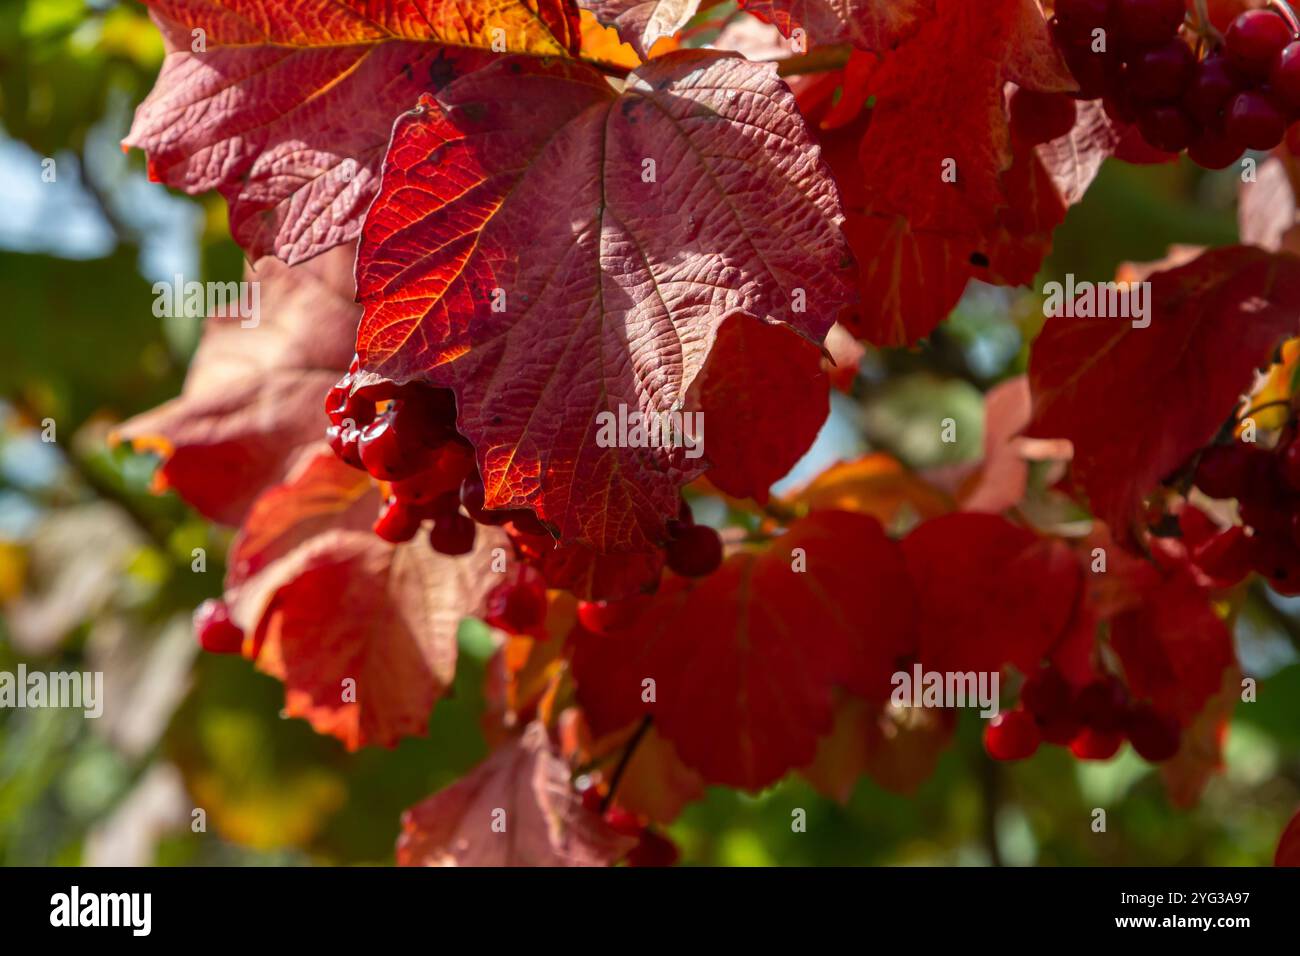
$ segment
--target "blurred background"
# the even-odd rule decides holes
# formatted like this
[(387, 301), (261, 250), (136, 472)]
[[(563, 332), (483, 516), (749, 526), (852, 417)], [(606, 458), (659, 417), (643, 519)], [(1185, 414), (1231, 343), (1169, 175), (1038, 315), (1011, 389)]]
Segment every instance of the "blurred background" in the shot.
[[(462, 774), (487, 753), (480, 725), (485, 667), (493, 646), (484, 626), (466, 622), (454, 694), (435, 708), (427, 738), (353, 755), (299, 721), (281, 719), (282, 686), (240, 659), (198, 653), (189, 614), (203, 598), (220, 594), (228, 530), (206, 524), (175, 497), (148, 490), (156, 459), (107, 446), (112, 425), (177, 393), (202, 327), (198, 319), (153, 317), (151, 283), (179, 274), (204, 280), (240, 280), (243, 256), (228, 236), (224, 203), (216, 195), (193, 200), (146, 181), (141, 154), (123, 155), (119, 144), (162, 62), (162, 42), (139, 4), (107, 0), (3, 0), (0, 17), (0, 670), (103, 671), (109, 706), (97, 721), (74, 709), (0, 709), (0, 863), (21, 864), (391, 864), (400, 811)], [(1295, 606), (1256, 591), (1240, 613), (1236, 636), (1243, 669), (1266, 689), (1255, 704), (1238, 705), (1227, 743), (1225, 767), (1190, 810), (1172, 806), (1161, 778), (1127, 748), (1111, 763), (1081, 764), (1056, 747), (1015, 765), (994, 765), (983, 755), (978, 718), (966, 714), (931, 775), (911, 793), (894, 793), (863, 777), (842, 806), (795, 777), (755, 798), (715, 787), (669, 828), (687, 864), (1254, 865), (1270, 863), (1280, 828), (1300, 799), (1300, 616)], [(798, 483), (840, 458), (880, 448), (922, 468), (980, 456), (984, 390), (1022, 370), (1042, 313), (1036, 293), (972, 284), (949, 324), (919, 351), (889, 355), (869, 352), (850, 394), (835, 394), (832, 415), (816, 445), (786, 483)], [(1140, 168), (1111, 161), (1059, 232), (1041, 281), (1072, 271), (1080, 279), (1110, 279), (1120, 261), (1160, 259), (1171, 243), (1223, 244), (1235, 241), (1235, 178), (1182, 164)], [(912, 422), (950, 416), (964, 425), (956, 446), (919, 439)], [(1097, 835), (1086, 825), (1093, 806), (1108, 808), (1109, 830)], [(791, 809), (807, 809), (808, 833), (791, 833)], [(195, 547), (208, 550), (205, 572), (190, 569)], [(47, 419), (56, 423), (55, 441), (42, 440)]]

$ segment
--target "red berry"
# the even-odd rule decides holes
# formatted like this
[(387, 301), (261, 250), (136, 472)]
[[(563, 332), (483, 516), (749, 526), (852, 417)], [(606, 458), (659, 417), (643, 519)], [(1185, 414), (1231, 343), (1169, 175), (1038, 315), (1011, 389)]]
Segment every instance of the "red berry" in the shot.
[(394, 543), (400, 543), (411, 540), (419, 529), (422, 522), (420, 512), (395, 499), (391, 499), (382, 506), (380, 514), (372, 526), (374, 533), (384, 540)]
[(346, 464), (359, 469), (365, 469), (359, 454), (358, 440), (361, 432), (357, 429), (342, 425), (331, 425), (326, 430), (326, 437), (328, 445), (337, 457)]
[(487, 597), (485, 619), (488, 624), (516, 635), (528, 634), (542, 625), (546, 618), (547, 606), (545, 587), (538, 576), (522, 578), (517, 581), (504, 582), (494, 588)]
[(1246, 91), (1237, 94), (1230, 100), (1225, 121), (1225, 132), (1229, 138), (1243, 143), (1247, 148), (1259, 150), (1270, 150), (1280, 143), (1285, 133), (1287, 124), (1285, 115), (1267, 96), (1255, 91)]
[(605, 635), (632, 623), (645, 606), (645, 598), (639, 596), (615, 601), (579, 601), (577, 611), (578, 619), (584, 629), (592, 634)]
[(641, 833), (638, 843), (627, 855), (626, 862), (629, 867), (666, 867), (674, 865), (678, 860), (680, 855), (677, 846), (667, 838), (648, 829)]
[(1192, 124), (1177, 106), (1158, 106), (1143, 110), (1139, 117), (1138, 124), (1141, 133), (1146, 142), (1157, 149), (1175, 153), (1182, 151), (1190, 145), (1194, 132)]
[(1218, 445), (1208, 448), (1202, 455), (1195, 474), (1195, 485), (1210, 498), (1223, 499), (1236, 497), (1249, 481), (1250, 461), (1249, 452), (1238, 442), (1227, 445)]
[(588, 785), (581, 793), (581, 798), (584, 808), (595, 814), (600, 815), (603, 798), (598, 787), (594, 785)]
[(244, 633), (230, 618), (228, 606), (221, 599), (207, 599), (194, 611), (193, 620), (196, 637), (201, 647), (210, 653), (229, 654), (240, 652), (243, 643)]
[(1175, 718), (1160, 713), (1145, 703), (1134, 708), (1128, 716), (1126, 723), (1127, 734), (1136, 752), (1148, 762), (1157, 763), (1170, 759), (1178, 753), (1181, 745), (1181, 727)]
[(473, 548), (476, 535), (476, 524), (472, 519), (456, 511), (436, 515), (429, 536), (431, 548), (438, 553), (451, 556), (469, 553)]
[(1124, 741), (1124, 735), (1120, 732), (1104, 732), (1085, 727), (1070, 743), (1070, 749), (1077, 758), (1088, 760), (1108, 760), (1116, 754)]
[(1113, 8), (1115, 25), (1124, 43), (1141, 48), (1154, 46), (1172, 37), (1182, 23), (1185, 15), (1184, 0), (1114, 0)]
[(1022, 687), (1020, 696), (1023, 704), (1030, 712), (1037, 716), (1048, 716), (1058, 714), (1072, 709), (1074, 697), (1073, 690), (1058, 670), (1052, 667), (1042, 668), (1028, 676)]
[(1238, 76), (1231, 68), (1225, 57), (1217, 53), (1211, 53), (1198, 63), (1183, 99), (1183, 107), (1190, 117), (1204, 126), (1211, 126), (1219, 122), (1229, 100), (1244, 87)]
[(1274, 60), (1269, 77), (1270, 85), (1282, 103), (1294, 113), (1300, 110), (1300, 41), (1293, 41), (1284, 48)]
[(1245, 577), (1252, 569), (1254, 550), (1254, 541), (1242, 526), (1235, 525), (1215, 535), (1193, 550), (1192, 559), (1195, 566), (1210, 579), (1213, 587), (1224, 588), (1233, 586)]
[(1040, 743), (1040, 734), (1033, 717), (1026, 711), (1018, 709), (1000, 713), (991, 719), (985, 727), (984, 738), (985, 750), (996, 760), (1015, 760), (1024, 759), (1035, 753)]
[(1010, 97), (1010, 116), (1012, 133), (1019, 143), (1030, 146), (1052, 141), (1069, 133), (1076, 121), (1077, 111), (1075, 100), (1069, 94), (1055, 93), (1043, 93), (1017, 87)]
[(485, 488), (481, 476), (476, 472), (466, 477), (462, 483), (460, 493), (461, 503), (472, 518), (480, 524), (495, 526), (503, 524), (511, 519), (507, 510), (488, 510), (485, 506)]
[(644, 828), (635, 814), (615, 805), (610, 807), (606, 812), (604, 818), (606, 823), (617, 833), (628, 836), (640, 836)]
[(715, 571), (722, 563), (723, 551), (720, 537), (714, 529), (704, 525), (676, 526), (674, 536), (666, 546), (667, 566), (676, 573), (688, 577), (703, 577)]
[(1189, 86), (1197, 71), (1195, 57), (1191, 49), (1180, 39), (1176, 38), (1159, 46), (1141, 53), (1129, 64), (1126, 84), (1137, 101), (1148, 103), (1170, 103), (1178, 100)]
[(375, 478), (387, 481), (394, 481), (412, 476), (420, 470), (421, 462), (410, 454), (401, 441), (390, 413), (385, 413), (361, 431), (358, 448), (362, 463), (367, 471)]
[(1103, 106), (1107, 116), (1114, 122), (1118, 124), (1130, 124), (1137, 121), (1139, 113), (1138, 107), (1126, 90), (1118, 90), (1107, 93), (1103, 100)]
[(1206, 169), (1223, 169), (1237, 161), (1243, 154), (1245, 147), (1222, 134), (1207, 129), (1202, 131), (1199, 137), (1188, 147), (1187, 154), (1192, 161)]
[(1113, 733), (1122, 731), (1129, 704), (1127, 691), (1119, 681), (1111, 677), (1105, 677), (1092, 682), (1081, 690), (1076, 701), (1076, 711), (1083, 724), (1090, 729), (1103, 733)]
[(1262, 78), (1268, 75), (1276, 57), (1293, 40), (1290, 28), (1282, 17), (1270, 10), (1256, 9), (1243, 12), (1234, 19), (1228, 29), (1225, 38), (1225, 52), (1233, 66), (1251, 76)]

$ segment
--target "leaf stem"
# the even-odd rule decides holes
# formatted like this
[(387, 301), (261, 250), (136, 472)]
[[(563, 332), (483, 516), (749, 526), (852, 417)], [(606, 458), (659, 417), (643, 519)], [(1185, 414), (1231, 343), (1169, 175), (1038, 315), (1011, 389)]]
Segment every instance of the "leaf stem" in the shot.
[(643, 719), (627, 743), (610, 779), (609, 789), (602, 801), (600, 809), (602, 815), (607, 811), (612, 803), (619, 785), (634, 753), (653, 723), (653, 716), (647, 715)]

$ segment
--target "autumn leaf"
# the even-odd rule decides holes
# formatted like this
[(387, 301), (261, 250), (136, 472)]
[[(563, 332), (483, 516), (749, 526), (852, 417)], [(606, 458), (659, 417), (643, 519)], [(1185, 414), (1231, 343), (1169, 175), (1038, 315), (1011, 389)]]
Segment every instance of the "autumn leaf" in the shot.
[(601, 866), (617, 861), (634, 845), (635, 840), (616, 833), (596, 814), (584, 807), (570, 780), (570, 768), (556, 753), (542, 724), (533, 723), (514, 741), (502, 747), (468, 775), (404, 812), (396, 850), (397, 864), (403, 866)]
[(871, 515), (891, 530), (903, 522), (936, 517), (954, 509), (955, 505), (945, 494), (908, 469), (893, 456), (880, 452), (874, 452), (853, 461), (836, 463), (801, 488), (786, 495), (786, 502), (797, 509), (851, 511)]
[(1024, 673), (1035, 667), (1065, 631), (1080, 593), (1080, 572), (1074, 555), (1064, 543), (1040, 537), (993, 514), (955, 513), (923, 523), (902, 541), (902, 550), (915, 587), (918, 613), (917, 636), (920, 663), (926, 670), (947, 672), (996, 671), (1012, 663)]
[(139, 450), (157, 450), (165, 459), (155, 482), (160, 489), (170, 487), (208, 519), (237, 525), (254, 498), (265, 488), (282, 480), (305, 447), (320, 441), (329, 422), (323, 408), (323, 396), (349, 365), (359, 313), (347, 269), (354, 253), (351, 247), (342, 247), (310, 263), (291, 268), (271, 258), (245, 270), (246, 282), (259, 284), (257, 317), (210, 316), (180, 397), (124, 423), (113, 436), (116, 441), (128, 440)]
[(699, 6), (699, 0), (578, 0), (581, 6), (592, 13), (602, 23), (616, 27), (620, 35), (642, 59), (647, 59), (652, 48), (659, 39), (672, 36), (694, 16)]
[(218, 189), (229, 203), (231, 233), (253, 260), (271, 254), (293, 264), (355, 238), (378, 185), (379, 169), (395, 116), (414, 105), (422, 92), (438, 88), (457, 74), (494, 59), (492, 51), (561, 56), (576, 52), (579, 39), (577, 10), (571, 0), (497, 0), (489, 4), (462, 4), (438, 0), (148, 0), (170, 49), (154, 90), (140, 107), (124, 144), (147, 151), (151, 177), (192, 194)]
[(1071, 440), (1074, 450), (1074, 477), (1087, 497), (1094, 514), (1106, 521), (1123, 543), (1133, 541), (1131, 529), (1142, 498), (1213, 437), (1250, 385), (1256, 368), (1267, 364), (1279, 341), (1296, 330), (1296, 310), (1300, 305), (1300, 260), (1245, 247), (1210, 250), (1187, 265), (1150, 275), (1149, 326), (1139, 328), (1125, 318), (1051, 318), (1034, 344), (1028, 371), (1035, 412), (1027, 435)]
[(814, 44), (850, 43), (863, 50), (880, 51), (890, 49), (914, 33), (924, 21), (935, 14), (936, 0), (739, 0), (740, 7), (775, 25), (785, 37), (791, 37), (796, 29), (801, 29)]
[[(818, 737), (832, 729), (832, 685), (843, 684), (882, 700), (887, 697), (896, 662), (912, 652), (910, 587), (896, 548), (873, 518), (826, 510), (795, 523), (764, 552), (744, 551), (730, 556), (719, 570), (698, 582), (673, 577), (627, 628), (598, 635), (575, 631), (573, 662), (578, 697), (597, 735), (614, 732), (648, 713), (684, 762), (712, 782), (756, 790), (780, 778), (787, 770), (812, 762)], [(654, 681), (654, 701), (646, 701), (646, 679)]]
[(725, 317), (735, 312), (786, 325), (819, 344), (846, 300), (848, 255), (840, 233), (836, 190), (775, 68), (716, 52), (680, 51), (653, 60), (630, 75), (622, 95), (614, 93), (602, 75), (575, 61), (506, 57), (449, 85), (397, 121), (379, 196), (367, 217), (357, 267), (359, 299), (366, 308), (357, 345), (364, 367), (401, 383), (416, 378), (457, 391), (460, 430), (476, 445), (489, 507), (530, 508), (569, 539), (606, 551), (644, 550), (664, 537), (664, 520), (677, 514), (678, 488), (700, 470), (678, 447), (600, 447), (601, 413), (658, 416), (681, 410)]
[(699, 408), (706, 426), (703, 447), (709, 463), (708, 480), (729, 496), (766, 501), (770, 486), (788, 473), (810, 447), (829, 414), (829, 378), (823, 371), (819, 350), (784, 327), (754, 321), (736, 313), (723, 321), (705, 367), (693, 385), (688, 407)]
[(860, 777), (865, 774), (886, 791), (907, 795), (911, 794), (932, 775), (939, 759), (951, 740), (956, 724), (956, 715), (952, 709), (901, 707), (869, 702), (860, 698), (844, 696), (837, 702), (834, 730), (820, 742), (814, 763), (800, 771), (819, 793), (846, 805)]

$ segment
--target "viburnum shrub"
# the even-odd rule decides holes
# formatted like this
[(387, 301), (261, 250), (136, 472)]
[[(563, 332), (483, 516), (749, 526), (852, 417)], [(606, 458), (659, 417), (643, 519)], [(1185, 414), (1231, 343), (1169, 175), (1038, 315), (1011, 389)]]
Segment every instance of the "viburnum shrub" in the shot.
[[(1126, 746), (1163, 769), (1177, 801), (1193, 800), (1213, 768), (1241, 682), (1229, 627), (1249, 575), (1285, 594), (1300, 594), (1300, 449), (1293, 387), (1300, 331), (1300, 261), (1291, 255), (1296, 164), (1287, 149), (1243, 181), (1243, 246), (1174, 252), (1166, 263), (1124, 267), (1119, 295), (1146, 288), (1143, 322), (1094, 304), (1051, 316), (1031, 345), (1027, 373), (988, 392), (983, 461), (923, 475), (881, 452), (838, 464), (791, 493), (770, 490), (807, 451), (827, 417), (831, 388), (849, 388), (864, 348), (916, 346), (944, 320), (969, 282), (1031, 285), (1059, 225), (1107, 158), (1155, 164), (1182, 150), (1207, 167), (1281, 145), (1300, 109), (1300, 38), (1286, 5), (1162, 0), (886, 0), (739, 0), (743, 17), (776, 25), (779, 43), (688, 0), (306, 0), (147, 0), (171, 52), (125, 143), (146, 152), (151, 178), (191, 193), (219, 190), (263, 296), (260, 323), (211, 318), (181, 397), (124, 425), (122, 437), (164, 453), (158, 477), (209, 518), (236, 526), (223, 598), (198, 609), (195, 630), (208, 652), (241, 654), (286, 684), (286, 711), (355, 749), (423, 733), (455, 674), (459, 622), (478, 616), (501, 637), (489, 686), (491, 756), (468, 776), (407, 811), (400, 828), (399, 863), (672, 863), (678, 852), (659, 828), (712, 784), (757, 791), (795, 772), (838, 798), (864, 773), (897, 790), (917, 786), (954, 733), (954, 700), (894, 700), (901, 676), (994, 675), (988, 756), (1017, 761), (1053, 745), (1083, 760), (1108, 760)], [(727, 527), (697, 522), (701, 495), (729, 502)]]

